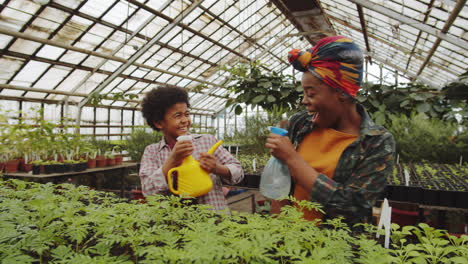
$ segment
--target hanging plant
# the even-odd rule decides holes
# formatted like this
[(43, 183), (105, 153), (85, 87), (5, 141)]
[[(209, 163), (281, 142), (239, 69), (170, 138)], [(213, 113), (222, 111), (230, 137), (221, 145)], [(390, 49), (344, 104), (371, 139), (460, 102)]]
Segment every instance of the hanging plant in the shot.
[(266, 71), (261, 63), (257, 61), (246, 64), (240, 64), (231, 68), (225, 68), (223, 69), (231, 74), (231, 82), (227, 86), (228, 91), (236, 97), (227, 100), (226, 107), (232, 106), (238, 116), (243, 110), (240, 104), (244, 103), (253, 107), (260, 106), (267, 111), (280, 108), (285, 112), (297, 107), (302, 97), (302, 88), (299, 81), (295, 80), (292, 75), (286, 75), (281, 72), (271, 71)]

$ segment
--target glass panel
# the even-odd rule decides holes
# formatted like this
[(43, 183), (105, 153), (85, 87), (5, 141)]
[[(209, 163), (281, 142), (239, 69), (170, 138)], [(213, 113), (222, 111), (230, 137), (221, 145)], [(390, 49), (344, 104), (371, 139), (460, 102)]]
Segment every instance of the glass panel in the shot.
[(26, 84), (27, 83), (31, 83), (37, 79), (47, 68), (50, 65), (45, 63), (34, 61), (29, 61), (23, 68), (15, 77), (14, 80), (16, 81), (20, 81)]
[(16, 39), (14, 43), (10, 48), (9, 50), (11, 51), (20, 52), (20, 53), (32, 55), (41, 45), (41, 44), (36, 42), (20, 39)]
[(85, 5), (80, 8), (80, 11), (86, 14), (93, 16), (97, 18), (101, 16), (104, 12), (106, 10), (116, 1), (108, 1), (92, 0), (88, 0)]
[(69, 68), (64, 68), (55, 66), (48, 70), (46, 74), (41, 77), (41, 78), (34, 86), (38, 88), (51, 89), (55, 87), (59, 82), (63, 80), (67, 74), (71, 71)]
[(75, 70), (55, 89), (63, 91), (70, 91), (85, 77), (88, 72), (80, 70)]
[(128, 17), (129, 16), (134, 13), (135, 7), (127, 2), (126, 4), (122, 3), (123, 2), (119, 2), (110, 9), (102, 18), (103, 20), (111, 23), (115, 25), (121, 25)]
[(0, 83), (6, 83), (6, 81), (10, 79), (23, 64), (24, 62), (9, 57), (5, 57), (5, 56), (0, 58), (0, 68), (2, 69), (0, 72)]
[[(1, 13), (2, 19), (0, 22), (0, 26), (10, 29), (10, 30), (19, 31), (26, 23), (32, 16), (32, 15), (22, 11), (22, 8), (26, 6), (37, 6), (32, 4), (31, 2), (23, 1), (15, 1), (7, 6), (9, 7), (3, 9)], [(34, 11), (30, 13), (36, 13)]]

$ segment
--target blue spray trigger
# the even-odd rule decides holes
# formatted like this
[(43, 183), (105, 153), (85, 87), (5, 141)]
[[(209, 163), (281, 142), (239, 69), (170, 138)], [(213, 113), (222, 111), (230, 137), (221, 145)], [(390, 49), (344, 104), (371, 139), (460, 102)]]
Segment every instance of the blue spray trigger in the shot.
[(288, 131), (284, 129), (276, 127), (269, 127), (270, 131), (275, 134), (282, 136), (286, 136), (288, 133)]

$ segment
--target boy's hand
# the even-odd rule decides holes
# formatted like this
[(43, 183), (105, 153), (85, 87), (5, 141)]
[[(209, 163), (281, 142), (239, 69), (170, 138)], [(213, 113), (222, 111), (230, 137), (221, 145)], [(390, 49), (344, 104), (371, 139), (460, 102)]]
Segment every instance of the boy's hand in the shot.
[(184, 141), (177, 141), (172, 151), (171, 152), (170, 157), (176, 166), (180, 165), (182, 163), (183, 159), (192, 154), (194, 149), (193, 148), (192, 141), (186, 140), (182, 140)]
[(217, 159), (212, 155), (205, 153), (200, 153), (199, 163), (202, 169), (203, 169), (211, 173), (216, 173), (217, 167), (218, 167), (217, 163)]

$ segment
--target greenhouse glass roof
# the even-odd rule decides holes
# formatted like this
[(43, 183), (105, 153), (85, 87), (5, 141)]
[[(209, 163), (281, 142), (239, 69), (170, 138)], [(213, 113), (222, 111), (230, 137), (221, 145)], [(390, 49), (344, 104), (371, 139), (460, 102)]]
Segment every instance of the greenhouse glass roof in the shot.
[[(268, 70), (292, 72), (285, 58), (291, 48), (307, 49), (323, 36), (338, 34), (348, 36), (357, 42), (365, 52), (369, 62), (384, 64), (411, 79), (421, 81), (438, 88), (455, 79), (467, 70), (468, 11), (465, 0), (454, 1), (448, 0), (330, 0), (312, 1), (262, 0), (256, 1), (176, 0), (172, 1), (154, 0), (129, 0), (125, 1), (105, 0), (5, 0), (0, 2), (0, 100), (33, 100), (52, 103), (68, 103), (83, 106), (87, 104), (91, 93), (104, 94), (118, 92), (132, 93), (140, 96), (156, 86), (166, 84), (187, 88), (190, 92), (193, 110), (198, 113), (211, 115), (224, 109), (227, 92), (225, 88), (229, 76), (220, 68), (258, 59), (265, 64)], [(103, 105), (132, 108), (138, 107), (139, 100), (102, 100)]]

